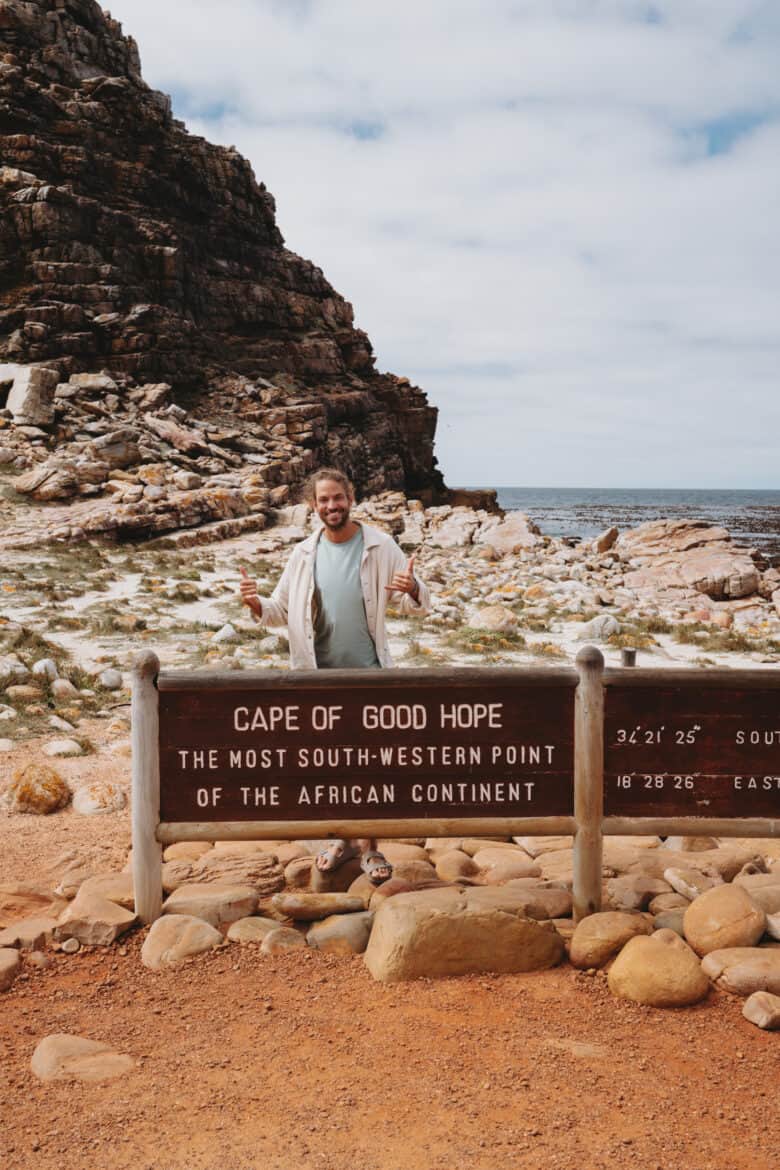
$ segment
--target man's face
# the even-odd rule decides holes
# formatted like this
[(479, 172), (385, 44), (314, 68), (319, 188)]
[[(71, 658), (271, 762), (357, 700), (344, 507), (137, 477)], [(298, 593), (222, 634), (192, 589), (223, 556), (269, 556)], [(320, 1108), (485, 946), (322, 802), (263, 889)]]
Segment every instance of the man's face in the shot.
[(336, 531), (343, 528), (349, 521), (352, 499), (346, 492), (343, 486), (334, 480), (321, 480), (316, 484), (315, 493), (315, 510), (324, 526), (331, 531)]

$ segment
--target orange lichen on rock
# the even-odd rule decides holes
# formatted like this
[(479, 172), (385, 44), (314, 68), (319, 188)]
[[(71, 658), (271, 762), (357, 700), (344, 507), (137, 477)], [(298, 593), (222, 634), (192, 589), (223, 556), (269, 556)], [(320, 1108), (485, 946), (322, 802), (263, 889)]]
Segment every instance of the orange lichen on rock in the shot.
[(3, 793), (8, 811), (18, 813), (48, 814), (57, 811), (69, 803), (71, 796), (70, 790), (64, 779), (56, 769), (47, 764), (31, 761), (15, 770)]

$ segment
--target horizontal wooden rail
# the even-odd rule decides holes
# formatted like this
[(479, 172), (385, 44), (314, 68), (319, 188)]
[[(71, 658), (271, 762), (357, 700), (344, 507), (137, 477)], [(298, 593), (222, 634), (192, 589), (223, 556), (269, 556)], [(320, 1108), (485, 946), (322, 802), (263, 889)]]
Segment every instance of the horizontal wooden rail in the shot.
[[(238, 691), (271, 689), (277, 691), (308, 689), (332, 690), (336, 671), (298, 671), (291, 673), (276, 671), (260, 671), (198, 672), (167, 670), (159, 673), (156, 687), (162, 692)], [(368, 684), (373, 687), (381, 685), (383, 689), (405, 689), (411, 685), (435, 688), (445, 681), (449, 687), (460, 685), (465, 687), (485, 683), (486, 668), (470, 667), (452, 668), (413, 668), (392, 671), (360, 670), (338, 671), (338, 687), (360, 690)], [(576, 670), (557, 667), (533, 667), (522, 670), (498, 667), (489, 669), (490, 683), (501, 686), (570, 687), (575, 689), (580, 679)]]
[(602, 832), (606, 835), (704, 836), (770, 838), (780, 836), (780, 820), (767, 818), (702, 818), (626, 817), (610, 816), (602, 821)]
[(436, 837), (570, 835), (574, 833), (575, 822), (573, 817), (542, 818), (474, 818), (401, 820), (373, 820), (337, 822), (322, 820), (313, 821), (207, 822), (159, 823), (155, 839), (164, 844), (180, 841), (306, 839), (381, 837)]

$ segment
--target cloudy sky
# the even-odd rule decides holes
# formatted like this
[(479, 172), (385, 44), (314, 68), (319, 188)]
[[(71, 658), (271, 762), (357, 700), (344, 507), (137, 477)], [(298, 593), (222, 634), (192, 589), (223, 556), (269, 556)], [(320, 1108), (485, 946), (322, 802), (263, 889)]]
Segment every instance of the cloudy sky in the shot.
[(172, 95), (175, 115), (212, 141), (236, 145), (276, 197), (279, 225), (290, 248), (314, 261), (355, 308), (356, 323), (373, 339), (378, 368), (409, 376), (440, 410), (436, 452), (449, 484), (780, 488), (778, 437), (780, 430), (780, 2), (772, 0), (277, 0), (106, 0), (111, 12), (138, 41), (146, 81)]

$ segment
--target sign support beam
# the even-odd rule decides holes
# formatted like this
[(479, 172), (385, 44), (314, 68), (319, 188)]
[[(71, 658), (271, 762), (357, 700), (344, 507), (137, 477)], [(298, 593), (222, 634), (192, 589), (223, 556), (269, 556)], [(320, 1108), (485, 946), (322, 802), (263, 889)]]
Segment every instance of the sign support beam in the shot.
[(580, 680), (575, 697), (574, 812), (576, 825), (573, 854), (573, 915), (575, 923), (600, 909), (602, 896), (603, 734), (604, 697), (602, 680), (604, 661), (601, 651), (589, 645), (579, 652), (576, 659)]
[(160, 667), (159, 659), (152, 651), (145, 651), (138, 656), (134, 664), (131, 715), (132, 769), (132, 866), (136, 914), (145, 925), (160, 917), (162, 905), (162, 868), (161, 847), (156, 836), (159, 820), (160, 798), (159, 743), (159, 700), (156, 682)]

